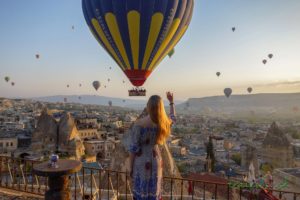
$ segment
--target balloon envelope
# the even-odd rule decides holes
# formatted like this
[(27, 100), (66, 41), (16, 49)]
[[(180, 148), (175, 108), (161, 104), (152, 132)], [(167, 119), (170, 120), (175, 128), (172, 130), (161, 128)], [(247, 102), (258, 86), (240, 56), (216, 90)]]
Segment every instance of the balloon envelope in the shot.
[(10, 78), (7, 76), (4, 78), (6, 82), (9, 82)]
[(92, 84), (96, 91), (100, 88), (101, 85), (99, 81), (94, 81)]
[(109, 106), (112, 106), (112, 101), (110, 101), (108, 102)]
[(224, 91), (225, 96), (228, 98), (230, 97), (232, 93), (232, 89), (230, 88), (225, 88)]
[(268, 56), (271, 60), (273, 58), (273, 54), (269, 54)]
[(219, 77), (221, 74), (222, 73), (218, 72), (215, 74)]
[(194, 5), (194, 0), (82, 0), (82, 7), (85, 19), (93, 35), (101, 45), (115, 61), (129, 79), (134, 86), (142, 86), (149, 76), (158, 65), (162, 61), (181, 39), (188, 28), (191, 21)]
[(41, 57), (39, 56), (41, 55), (37, 54), (35, 55), (36, 59), (39, 59)]
[(170, 58), (174, 55), (175, 51), (174, 47), (168, 54), (169, 58)]
[(247, 88), (248, 93), (250, 93), (254, 90), (250, 87)]
[(16, 84), (13, 82), (10, 84), (13, 86)]
[(236, 29), (235, 27), (232, 27), (232, 28), (233, 33)]
[(262, 64), (266, 64), (267, 62), (267, 60), (265, 58), (262, 62), (264, 63)]

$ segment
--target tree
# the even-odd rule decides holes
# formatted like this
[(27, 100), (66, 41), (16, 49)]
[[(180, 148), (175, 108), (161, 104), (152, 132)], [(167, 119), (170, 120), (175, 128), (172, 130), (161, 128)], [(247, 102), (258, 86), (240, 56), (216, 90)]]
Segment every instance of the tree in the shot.
[(209, 137), (209, 141), (206, 147), (207, 157), (206, 156), (207, 160), (209, 157), (211, 160), (211, 168), (212, 172), (214, 172), (215, 164), (216, 159), (215, 161), (214, 149), (212, 139), (212, 137)]
[(231, 158), (236, 164), (240, 166), (241, 164), (241, 154), (239, 153), (235, 153), (237, 154), (233, 154), (231, 157)]

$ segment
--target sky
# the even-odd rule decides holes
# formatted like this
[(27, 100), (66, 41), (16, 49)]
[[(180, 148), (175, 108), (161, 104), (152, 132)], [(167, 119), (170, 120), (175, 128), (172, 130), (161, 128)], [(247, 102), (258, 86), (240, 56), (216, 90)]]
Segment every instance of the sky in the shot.
[[(219, 95), (223, 95), (223, 89), (230, 86), (233, 90), (233, 94), (245, 94), (247, 87), (253, 87), (253, 93), (281, 93), (300, 92), (300, 0), (195, 0), (195, 5), (193, 19), (187, 32), (175, 49), (175, 54), (171, 59), (167, 58), (158, 66), (144, 85), (150, 95), (155, 94), (164, 95), (165, 91), (171, 90), (177, 99), (184, 100), (191, 97), (199, 97)], [(83, 16), (80, 0), (0, 0), (0, 97), (21, 97), (25, 98), (58, 95), (81, 95), (85, 94), (129, 98), (127, 90), (133, 87), (124, 74), (97, 42), (90, 32)], [(98, 92), (94, 91), (91, 85), (94, 80), (99, 80), (102, 85)], [(16, 83), (14, 87), (4, 81), (4, 76), (9, 76)], [(275, 54), (271, 60), (266, 57), (270, 53)], [(269, 60), (266, 65), (261, 64), (263, 59)], [(222, 73), (219, 78), (215, 75), (217, 71)], [(231, 31), (231, 27), (236, 27), (236, 32)], [(40, 55), (40, 59), (35, 58), (36, 53)], [(107, 78), (112, 79), (108, 84)], [(65, 87), (69, 84), (70, 88)]]

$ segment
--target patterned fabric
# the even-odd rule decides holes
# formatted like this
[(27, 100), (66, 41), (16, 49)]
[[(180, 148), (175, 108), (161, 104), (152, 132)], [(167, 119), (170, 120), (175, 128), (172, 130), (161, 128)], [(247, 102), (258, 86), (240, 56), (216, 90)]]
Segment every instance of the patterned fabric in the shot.
[(162, 159), (160, 151), (158, 146), (156, 143), (157, 128), (145, 128), (138, 126), (134, 126), (131, 130), (127, 147), (128, 151), (137, 154), (134, 161), (133, 172), (133, 191), (134, 199), (139, 200), (157, 200), (161, 199), (161, 193), (162, 171)]

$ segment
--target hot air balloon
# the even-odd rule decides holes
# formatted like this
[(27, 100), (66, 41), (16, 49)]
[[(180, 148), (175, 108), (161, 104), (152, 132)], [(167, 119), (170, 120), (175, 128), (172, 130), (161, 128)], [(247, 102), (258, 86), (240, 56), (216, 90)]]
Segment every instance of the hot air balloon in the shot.
[(6, 82), (9, 82), (10, 78), (10, 77), (7, 76), (4, 78)]
[(67, 98), (64, 98), (64, 102), (67, 103)]
[(225, 88), (224, 91), (225, 96), (228, 98), (230, 97), (232, 93), (232, 89), (230, 88)]
[(175, 51), (174, 47), (168, 54), (169, 58), (171, 58), (175, 52)]
[(127, 100), (123, 100), (123, 103), (127, 102), (125, 101)]
[(265, 59), (261, 62), (264, 64), (268, 63), (267, 62), (267, 60)]
[(112, 105), (112, 101), (109, 101), (108, 104), (111, 108)]
[(67, 85), (67, 89), (68, 88), (71, 86)]
[(79, 84), (79, 87), (82, 87), (82, 84)]
[(78, 99), (81, 100), (81, 96), (79, 96)]
[(108, 86), (104, 85), (104, 89), (105, 88)]
[(110, 79), (108, 77), (108, 82), (110, 82)]
[(123, 83), (125, 83), (125, 80), (123, 80)]
[(215, 74), (219, 77), (221, 74), (222, 73), (218, 72)]
[(82, 0), (82, 6), (85, 19), (93, 35), (101, 45), (115, 61), (134, 86), (141, 87), (153, 71), (175, 46), (183, 36), (191, 22), (194, 5), (194, 0), (118, 0)]
[(39, 59), (41, 57), (39, 56), (41, 55), (37, 54), (35, 55), (36, 59)]
[(75, 28), (74, 24), (72, 27), (72, 30), (76, 29)]
[(253, 90), (252, 87), (248, 87), (247, 89), (248, 93), (252, 93)]
[(271, 59), (273, 58), (273, 54), (269, 54), (268, 56), (270, 60)]
[(101, 85), (99, 81), (94, 81), (92, 84), (96, 91), (100, 88)]
[(11, 85), (14, 86), (16, 84), (13, 82), (11, 82)]
[(232, 32), (235, 32), (236, 28), (234, 27), (232, 27)]
[(299, 107), (298, 106), (294, 106), (293, 109), (293, 110), (296, 114), (299, 110)]
[(110, 70), (113, 68), (109, 67)]

